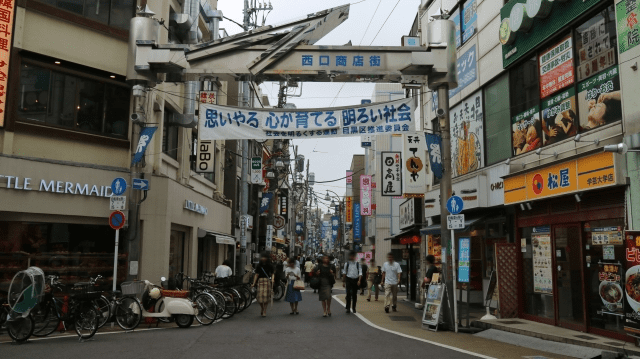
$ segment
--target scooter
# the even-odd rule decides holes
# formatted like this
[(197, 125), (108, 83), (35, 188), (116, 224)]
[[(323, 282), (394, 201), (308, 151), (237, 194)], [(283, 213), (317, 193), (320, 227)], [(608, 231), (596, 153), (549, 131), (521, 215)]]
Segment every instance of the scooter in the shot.
[[(167, 323), (172, 317), (180, 328), (187, 328), (192, 325), (197, 309), (197, 304), (187, 298), (189, 291), (181, 291), (165, 290), (161, 287), (146, 280), (144, 282), (144, 289), (140, 306), (140, 313), (143, 318), (154, 318)], [(166, 279), (162, 276), (161, 282), (165, 283)], [(149, 311), (152, 307), (154, 311)]]

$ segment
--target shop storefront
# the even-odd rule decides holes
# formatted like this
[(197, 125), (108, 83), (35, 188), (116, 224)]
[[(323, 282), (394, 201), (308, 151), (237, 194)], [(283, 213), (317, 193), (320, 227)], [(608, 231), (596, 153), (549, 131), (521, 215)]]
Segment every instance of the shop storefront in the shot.
[(402, 202), (399, 207), (399, 225), (400, 233), (387, 239), (391, 241), (391, 251), (394, 255), (395, 260), (400, 264), (403, 271), (402, 281), (401, 285), (406, 289), (408, 293), (407, 297), (414, 301), (419, 300), (418, 291), (418, 280), (417, 276), (420, 271), (420, 248), (423, 238), (420, 233), (421, 224), (423, 216), (421, 204), (422, 198), (409, 198)]
[(624, 239), (625, 223), (625, 180), (620, 172), (623, 167), (622, 158), (611, 153), (600, 152), (572, 160), (568, 160), (528, 172), (505, 177), (505, 204), (516, 204), (516, 244), (520, 246), (521, 262), (519, 315), (523, 318), (580, 331), (615, 337), (624, 340), (629, 338), (624, 334), (624, 313), (622, 275), (626, 271)]

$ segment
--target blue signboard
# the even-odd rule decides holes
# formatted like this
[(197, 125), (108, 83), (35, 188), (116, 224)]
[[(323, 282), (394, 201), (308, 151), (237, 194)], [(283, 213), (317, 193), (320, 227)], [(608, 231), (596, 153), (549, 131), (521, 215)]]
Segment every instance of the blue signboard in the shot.
[(148, 190), (149, 188), (149, 181), (145, 179), (134, 178), (132, 182), (132, 188), (138, 190)]
[(453, 215), (459, 214), (463, 210), (464, 204), (464, 203), (461, 197), (457, 196), (453, 196), (448, 199), (447, 204), (447, 210)]
[(538, 227), (533, 227), (532, 233), (550, 233), (550, 226), (536, 226)]
[(140, 135), (139, 141), (132, 161), (132, 165), (137, 163), (141, 161), (148, 145), (151, 141), (153, 135), (157, 129), (157, 127), (146, 127), (141, 130)]
[(425, 133), (426, 138), (426, 142), (427, 148), (429, 152), (429, 158), (431, 166), (432, 171), (437, 178), (442, 178), (443, 168), (441, 152), (441, 137), (436, 134)]
[(113, 194), (113, 195), (118, 196), (122, 195), (126, 190), (127, 186), (127, 183), (125, 179), (120, 177), (114, 179), (111, 185), (111, 190)]
[(354, 203), (353, 208), (354, 221), (353, 226), (354, 243), (362, 241), (361, 240), (362, 235), (361, 226), (361, 222), (360, 203)]
[(449, 91), (449, 97), (451, 98), (477, 79), (476, 47), (474, 44), (468, 51), (458, 57), (457, 61), (458, 81), (458, 87)]
[(297, 222), (296, 225), (296, 234), (301, 234), (303, 233), (303, 229), (304, 225), (302, 222)]
[(332, 216), (331, 219), (332, 239), (333, 240), (335, 241), (337, 238), (338, 232), (340, 225), (339, 217), (337, 216)]
[(370, 99), (362, 99), (361, 102), (361, 104), (371, 104), (372, 102), (372, 100)]
[(435, 113), (437, 109), (438, 105), (438, 92), (437, 90), (433, 90), (432, 92), (432, 96), (431, 111)]
[(477, 0), (466, 1), (462, 13), (462, 26), (461, 30), (462, 34), (462, 44), (466, 43), (476, 32), (477, 10)]
[(459, 48), (461, 45), (461, 31), (460, 16), (460, 12), (461, 11), (457, 10), (455, 12), (451, 14), (450, 20), (454, 21), (455, 27), (455, 34), (456, 48)]
[(458, 282), (464, 283), (468, 283), (470, 279), (470, 247), (471, 245), (469, 237), (463, 237), (459, 239), (458, 264)]
[(260, 209), (260, 214), (268, 212), (270, 204), (271, 201), (273, 197), (273, 193), (263, 193), (263, 196), (261, 200)]

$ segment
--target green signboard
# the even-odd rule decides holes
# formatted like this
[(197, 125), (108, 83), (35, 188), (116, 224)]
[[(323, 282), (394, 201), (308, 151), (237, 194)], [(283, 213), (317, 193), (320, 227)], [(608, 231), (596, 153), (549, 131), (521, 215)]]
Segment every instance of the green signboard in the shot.
[(628, 50), (629, 50), (640, 44), (640, 29), (638, 17), (639, 13), (638, 9), (640, 0), (626, 0), (619, 2), (616, 6), (616, 16), (619, 52), (621, 54)]
[[(531, 55), (532, 50), (549, 38), (558, 34), (561, 29), (587, 11), (593, 7), (603, 2), (605, 0), (569, 0), (562, 2), (553, 0), (551, 8), (546, 15), (540, 0), (511, 0), (501, 8), (501, 18), (502, 22), (499, 35), (502, 44), (502, 59), (504, 69), (526, 55)], [(523, 31), (513, 31), (514, 24)], [(514, 21), (505, 20), (514, 17)], [(529, 19), (529, 15), (537, 15)], [(531, 14), (528, 12), (536, 12)]]

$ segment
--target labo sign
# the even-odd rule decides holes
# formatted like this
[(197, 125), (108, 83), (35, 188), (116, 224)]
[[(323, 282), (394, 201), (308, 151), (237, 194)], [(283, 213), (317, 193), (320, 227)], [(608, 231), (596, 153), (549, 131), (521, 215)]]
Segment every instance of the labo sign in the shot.
[(110, 186), (102, 186), (77, 183), (65, 181), (58, 181), (41, 179), (39, 183), (31, 178), (5, 175), (0, 175), (0, 183), (4, 182), (5, 177), (7, 185), (6, 188), (15, 190), (47, 192), (54, 193), (80, 195), (103, 197), (111, 197), (112, 194)]
[(547, 0), (527, 0), (526, 3), (520, 3), (513, 6), (511, 10), (509, 18), (503, 19), (499, 30), (500, 42), (504, 45), (510, 44), (514, 42), (516, 37), (516, 32), (528, 32), (531, 28), (534, 18), (544, 18), (548, 16), (551, 11), (553, 5), (553, 1)]

